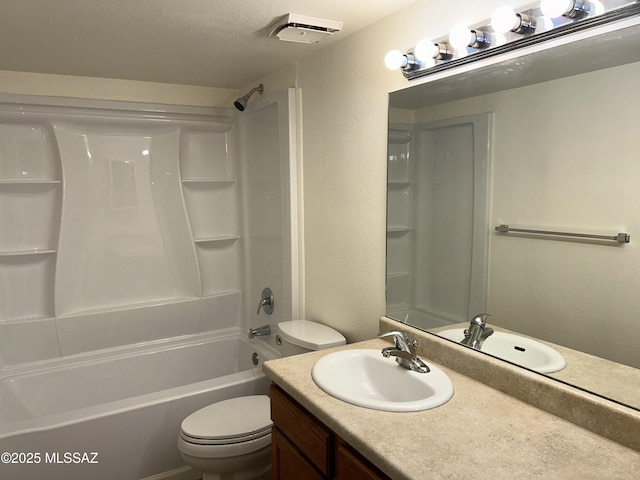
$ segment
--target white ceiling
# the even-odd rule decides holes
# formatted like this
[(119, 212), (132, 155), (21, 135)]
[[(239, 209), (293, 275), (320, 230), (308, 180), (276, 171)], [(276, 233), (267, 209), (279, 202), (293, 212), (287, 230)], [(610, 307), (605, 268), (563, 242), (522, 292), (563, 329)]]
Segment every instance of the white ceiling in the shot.
[[(417, 0), (0, 0), (0, 70), (101, 77), (230, 88), (241, 88), (250, 82), (275, 71), (297, 59), (315, 52), (412, 3)], [(343, 22), (343, 30), (314, 44), (301, 44), (281, 41), (267, 35), (266, 26), (287, 13), (293, 13)]]

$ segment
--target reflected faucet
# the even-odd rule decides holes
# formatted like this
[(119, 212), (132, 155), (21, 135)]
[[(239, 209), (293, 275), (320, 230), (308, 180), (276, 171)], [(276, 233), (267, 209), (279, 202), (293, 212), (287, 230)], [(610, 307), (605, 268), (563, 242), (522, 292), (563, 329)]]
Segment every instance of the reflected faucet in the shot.
[(399, 331), (392, 331), (378, 335), (378, 338), (393, 336), (394, 340), (394, 347), (387, 347), (382, 349), (382, 355), (386, 358), (392, 356), (396, 356), (396, 362), (405, 368), (420, 373), (426, 373), (430, 372), (429, 367), (420, 359), (416, 356), (417, 339), (410, 342), (406, 333)]
[(469, 327), (464, 332), (465, 337), (460, 343), (480, 351), (485, 340), (494, 333), (493, 329), (486, 326), (487, 318), (492, 315), (484, 313), (476, 315), (470, 322)]

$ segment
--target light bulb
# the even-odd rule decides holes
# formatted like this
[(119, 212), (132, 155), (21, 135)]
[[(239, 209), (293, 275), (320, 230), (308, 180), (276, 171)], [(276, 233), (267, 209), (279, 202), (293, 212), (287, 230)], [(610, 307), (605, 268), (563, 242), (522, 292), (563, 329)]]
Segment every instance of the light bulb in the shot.
[(605, 13), (605, 8), (602, 2), (598, 0), (591, 0), (589, 3), (589, 11), (591, 15), (600, 15), (604, 13)]
[(416, 45), (414, 50), (414, 54), (416, 59), (424, 63), (430, 63), (439, 55), (440, 51), (439, 47), (430, 39), (426, 38), (419, 41)]
[(574, 0), (542, 0), (540, 6), (543, 15), (552, 18), (557, 18), (570, 11), (571, 11), (574, 5)]
[(403, 53), (398, 50), (390, 50), (385, 56), (385, 64), (388, 69), (394, 70), (398, 69), (407, 65), (407, 57)]
[(546, 16), (541, 16), (536, 18), (536, 32), (538, 33), (548, 31), (554, 28), (554, 24), (552, 19)]
[(459, 50), (464, 49), (470, 45), (473, 41), (473, 34), (467, 26), (463, 25), (456, 25), (451, 29), (449, 36), (449, 42), (454, 49)]
[(505, 33), (517, 29), (520, 25), (520, 18), (512, 8), (508, 6), (503, 6), (496, 9), (493, 13), (491, 19), (491, 25), (494, 31), (498, 33)]
[(502, 33), (496, 33), (492, 35), (493, 40), (492, 41), (492, 45), (497, 46), (503, 45), (507, 43), (507, 39), (505, 35)]

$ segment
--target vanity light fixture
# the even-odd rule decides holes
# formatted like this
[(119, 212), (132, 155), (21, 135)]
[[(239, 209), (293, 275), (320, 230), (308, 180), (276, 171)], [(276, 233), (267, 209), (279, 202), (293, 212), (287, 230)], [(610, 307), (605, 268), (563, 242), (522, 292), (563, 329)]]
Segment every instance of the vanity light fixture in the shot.
[(574, 19), (586, 17), (590, 12), (590, 2), (587, 0), (542, 0), (540, 6), (543, 15), (553, 18), (557, 18), (562, 16)]
[(398, 50), (391, 50), (386, 54), (385, 59), (385, 64), (389, 69), (394, 70), (401, 68), (403, 69), (410, 70), (419, 66), (419, 64), (414, 55), (409, 53), (405, 54)]
[(536, 19), (523, 13), (518, 13), (512, 8), (508, 6), (504, 6), (496, 9), (493, 13), (491, 19), (491, 25), (494, 31), (498, 33), (504, 34), (508, 32), (513, 32), (521, 34), (530, 33), (536, 29)]
[(462, 24), (459, 24), (453, 27), (449, 35), (449, 42), (454, 49), (458, 50), (462, 50), (468, 47), (479, 49), (488, 47), (491, 43), (491, 39), (488, 34), (481, 30), (473, 30)]
[(421, 63), (434, 65), (436, 60), (446, 60), (452, 58), (452, 52), (449, 45), (445, 43), (436, 43), (426, 37), (418, 42), (414, 50), (414, 57)]
[(400, 69), (405, 77), (410, 80), (511, 51), (580, 31), (630, 17), (640, 15), (640, 0), (539, 0), (541, 2), (517, 11), (509, 6), (501, 6), (494, 11), (490, 20), (471, 26), (460, 24), (453, 27), (448, 37), (434, 40), (424, 39), (418, 42), (413, 49), (404, 54), (399, 50), (392, 50), (385, 56), (385, 63), (389, 69)]
[(445, 43), (435, 43), (429, 39), (423, 39), (417, 43), (414, 51), (404, 54), (398, 50), (391, 50), (385, 56), (385, 65), (392, 70), (403, 69), (403, 71), (409, 71), (427, 68), (436, 64), (436, 60), (447, 60), (451, 58), (453, 54), (449, 45)]

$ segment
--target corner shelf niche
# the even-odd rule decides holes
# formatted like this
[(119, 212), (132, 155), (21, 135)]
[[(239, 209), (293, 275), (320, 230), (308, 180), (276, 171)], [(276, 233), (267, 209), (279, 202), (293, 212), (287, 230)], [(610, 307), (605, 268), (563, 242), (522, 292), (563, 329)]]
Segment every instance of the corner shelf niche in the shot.
[(407, 124), (394, 124), (389, 126), (389, 134), (387, 166), (388, 177), (387, 182), (387, 255), (386, 296), (388, 310), (395, 309), (406, 310), (410, 304), (411, 294), (413, 226), (412, 212), (413, 192), (414, 185), (411, 180), (412, 166), (412, 126)]
[(49, 126), (37, 124), (13, 124), (0, 122), (0, 212), (4, 226), (0, 240), (0, 280), (6, 285), (25, 287), (3, 289), (0, 293), (0, 324), (7, 325), (46, 319), (54, 317), (54, 290), (55, 262), (61, 199), (60, 165)]
[(231, 131), (223, 132), (184, 131), (181, 138), (180, 163), (184, 199), (197, 255), (201, 279), (202, 297), (209, 297), (238, 293), (241, 289), (241, 250), (239, 230), (239, 207), (240, 197), (236, 169), (236, 160), (233, 150), (233, 136)]

